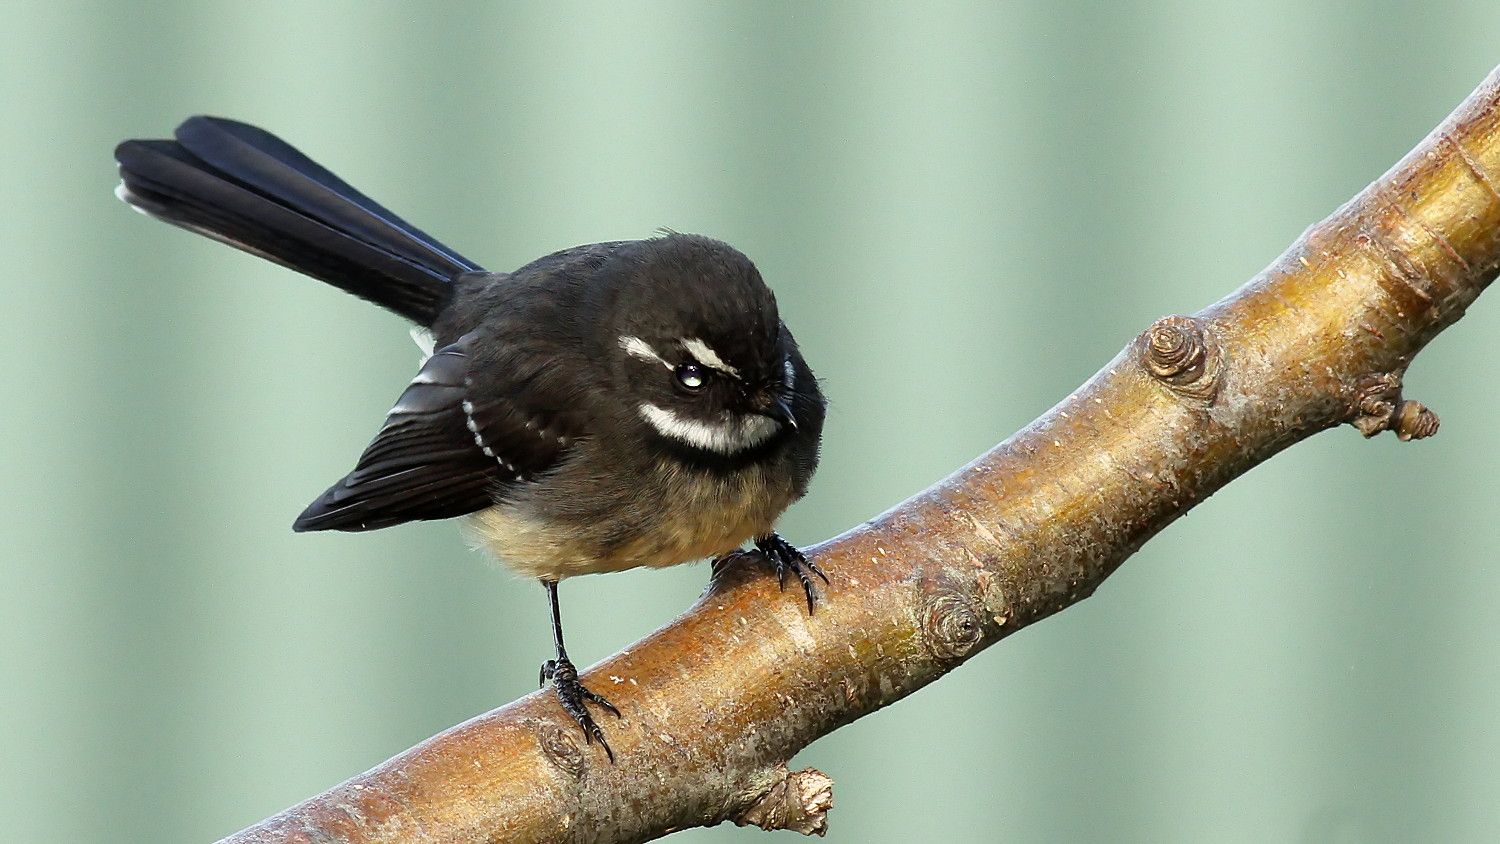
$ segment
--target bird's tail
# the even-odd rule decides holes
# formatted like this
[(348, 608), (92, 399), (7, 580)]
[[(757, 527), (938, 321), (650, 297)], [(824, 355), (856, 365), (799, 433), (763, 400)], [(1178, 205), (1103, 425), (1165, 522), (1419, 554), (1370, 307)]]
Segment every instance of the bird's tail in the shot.
[(188, 119), (177, 128), (174, 140), (127, 140), (115, 149), (122, 180), (116, 194), (139, 211), (276, 262), (367, 299), (423, 325), (431, 325), (451, 295), (453, 277), (481, 268), (373, 201), (274, 135), (252, 126), (227, 119), (201, 116)]

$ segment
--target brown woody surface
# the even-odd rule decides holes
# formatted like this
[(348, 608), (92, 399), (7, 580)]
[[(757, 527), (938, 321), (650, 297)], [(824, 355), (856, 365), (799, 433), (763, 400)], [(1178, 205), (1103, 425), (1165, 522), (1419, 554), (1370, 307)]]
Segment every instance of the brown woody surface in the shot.
[(626, 714), (604, 722), (620, 762), (612, 767), (562, 712), (550, 692), (538, 692), (460, 725), (343, 784), (229, 838), (225, 842), (342, 842), (631, 841), (725, 820), (820, 833), (832, 804), (830, 780), (818, 771), (789, 772), (785, 762), (814, 739), (903, 697), (1005, 636), (1086, 597), (1143, 542), (1218, 488), (1295, 441), (1348, 421), (1370, 436), (1389, 427), (1405, 438), (1430, 435), (1437, 416), (1401, 395), (1401, 376), (1417, 351), (1463, 313), (1500, 268), (1500, 73), (1497, 69), (1445, 122), (1381, 179), (1298, 240), (1283, 256), (1242, 288), (1195, 316), (1163, 318), (1046, 415), (946, 479), (889, 512), (815, 548), (815, 560), (835, 577), (813, 617), (798, 600), (783, 599), (761, 567), (727, 566), (702, 599), (678, 620), (595, 667), (585, 676)]

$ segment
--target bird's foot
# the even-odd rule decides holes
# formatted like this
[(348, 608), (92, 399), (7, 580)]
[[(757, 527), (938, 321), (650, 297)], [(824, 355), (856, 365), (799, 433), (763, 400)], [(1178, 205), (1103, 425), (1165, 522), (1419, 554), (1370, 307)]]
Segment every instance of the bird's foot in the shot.
[(755, 545), (759, 552), (772, 563), (776, 572), (780, 587), (784, 592), (788, 570), (795, 573), (803, 587), (807, 600), (809, 615), (814, 611), (816, 591), (810, 575), (815, 573), (826, 585), (830, 581), (824, 572), (798, 549), (777, 534), (773, 533), (755, 540)]
[(577, 669), (566, 657), (546, 661), (541, 667), (539, 684), (544, 685), (551, 680), (562, 707), (584, 731), (586, 742), (591, 743), (596, 740), (604, 749), (611, 763), (615, 762), (615, 757), (601, 729), (593, 719), (586, 707), (586, 702), (592, 702), (621, 718), (619, 710), (603, 697), (586, 688), (579, 679)]

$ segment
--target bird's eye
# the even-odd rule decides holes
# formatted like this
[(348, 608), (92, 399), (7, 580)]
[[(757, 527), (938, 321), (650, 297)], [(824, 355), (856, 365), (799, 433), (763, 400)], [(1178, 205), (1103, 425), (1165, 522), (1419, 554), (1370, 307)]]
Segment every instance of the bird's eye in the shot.
[(682, 363), (675, 367), (674, 373), (678, 382), (682, 387), (690, 392), (696, 392), (702, 389), (707, 381), (707, 375), (703, 367), (695, 363)]

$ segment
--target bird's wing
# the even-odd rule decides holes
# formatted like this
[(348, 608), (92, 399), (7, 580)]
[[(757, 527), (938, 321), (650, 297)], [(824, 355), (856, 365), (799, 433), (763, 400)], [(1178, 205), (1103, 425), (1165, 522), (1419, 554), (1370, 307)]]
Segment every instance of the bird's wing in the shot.
[(573, 432), (561, 430), (558, 423), (520, 405), (517, 397), (486, 389), (486, 395), (501, 394), (505, 398), (481, 400), (474, 397), (469, 372), (472, 356), (470, 349), (474, 333), (434, 352), (391, 410), (379, 434), (363, 453), (355, 469), (316, 500), (295, 520), (294, 531), (371, 530), (410, 521), (452, 518), (491, 506), (496, 495), (557, 465), (573, 440)]

